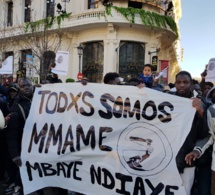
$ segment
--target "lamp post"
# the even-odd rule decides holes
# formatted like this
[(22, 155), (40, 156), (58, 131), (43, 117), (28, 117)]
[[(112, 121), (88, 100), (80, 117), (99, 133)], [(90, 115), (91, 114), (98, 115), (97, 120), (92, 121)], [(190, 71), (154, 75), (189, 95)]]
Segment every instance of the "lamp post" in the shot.
[(79, 57), (79, 72), (77, 76), (78, 80), (81, 80), (83, 77), (81, 65), (81, 57), (83, 54), (83, 46), (81, 45), (80, 44), (77, 48), (78, 53)]

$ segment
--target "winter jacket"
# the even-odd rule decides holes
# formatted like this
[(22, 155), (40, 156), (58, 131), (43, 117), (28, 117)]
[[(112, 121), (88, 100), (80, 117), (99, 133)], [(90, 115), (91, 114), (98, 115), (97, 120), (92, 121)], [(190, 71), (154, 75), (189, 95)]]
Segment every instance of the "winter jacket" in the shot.
[(7, 136), (9, 152), (12, 159), (18, 156), (20, 156), (21, 150), (21, 146), (23, 131), (26, 119), (28, 116), (30, 109), (31, 103), (31, 99), (28, 98), (23, 96), (19, 95), (15, 101), (13, 106), (11, 109), (11, 115), (7, 128)]
[(212, 170), (215, 171), (215, 142), (214, 144), (215, 138), (215, 104), (214, 104), (210, 106), (207, 111), (207, 122), (210, 134), (210, 135), (203, 140), (197, 142), (196, 145), (195, 150), (197, 150), (203, 155), (207, 148), (213, 145), (212, 162)]
[(151, 88), (152, 88), (153, 84), (153, 75), (152, 74), (148, 76), (144, 76), (143, 74), (140, 74), (139, 78), (140, 82), (144, 83), (146, 86), (146, 87)]
[[(196, 111), (196, 113), (194, 117), (190, 132), (189, 133), (178, 153), (176, 157), (176, 161), (177, 167), (180, 173), (183, 173), (184, 168), (187, 167), (191, 167), (195, 166), (195, 162), (192, 163), (194, 164), (188, 165), (185, 161), (185, 157), (188, 153), (192, 151), (195, 146), (197, 140), (200, 140), (208, 136), (208, 130), (205, 126), (205, 117), (201, 117)], [(186, 98), (191, 98), (193, 94), (191, 92), (190, 95)], [(177, 92), (173, 94), (177, 96)]]

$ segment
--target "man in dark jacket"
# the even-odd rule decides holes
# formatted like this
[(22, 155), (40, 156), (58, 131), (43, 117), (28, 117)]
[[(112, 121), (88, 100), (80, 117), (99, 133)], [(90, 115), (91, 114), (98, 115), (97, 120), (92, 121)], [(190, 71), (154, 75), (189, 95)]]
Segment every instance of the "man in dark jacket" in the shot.
[(174, 94), (181, 97), (186, 98), (192, 98), (193, 101), (192, 104), (193, 106), (196, 110), (197, 111), (194, 117), (191, 129), (184, 143), (180, 149), (176, 157), (176, 163), (184, 185), (187, 195), (190, 195), (190, 193), (193, 183), (194, 180), (195, 164), (190, 165), (186, 163), (185, 158), (186, 155), (193, 150), (195, 144), (198, 139), (202, 139), (208, 135), (208, 129), (203, 125), (205, 120), (204, 115), (204, 109), (203, 104), (201, 100), (197, 98), (193, 98), (193, 94), (191, 90), (192, 83), (192, 79), (190, 73), (186, 71), (181, 71), (176, 75), (176, 79), (175, 83), (176, 91)]
[(11, 116), (8, 125), (7, 131), (8, 147), (11, 159), (17, 166), (17, 170), (16, 185), (14, 189), (14, 194), (18, 194), (17, 195), (22, 193), (22, 185), (20, 177), (19, 169), (18, 169), (22, 164), (21, 157), (20, 159), (21, 151), (21, 146), (23, 131), (26, 119), (28, 116), (30, 109), (32, 96), (33, 94), (33, 87), (30, 81), (24, 78), (21, 78), (18, 83), (19, 87), (19, 94), (16, 100), (15, 101), (13, 106), (11, 110)]

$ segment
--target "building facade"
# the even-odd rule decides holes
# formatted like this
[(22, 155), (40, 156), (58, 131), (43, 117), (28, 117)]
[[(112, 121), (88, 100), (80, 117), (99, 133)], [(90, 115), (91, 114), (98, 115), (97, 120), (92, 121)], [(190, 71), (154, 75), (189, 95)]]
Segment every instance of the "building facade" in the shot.
[[(69, 51), (69, 59), (68, 74), (60, 77), (64, 82), (68, 78), (74, 78), (76, 81), (79, 71), (92, 82), (102, 82), (104, 75), (108, 72), (117, 72), (126, 80), (137, 76), (142, 70), (144, 64), (151, 63), (154, 65), (154, 71), (159, 72), (168, 66), (168, 73), (162, 81), (165, 85), (169, 82), (174, 82), (174, 77), (179, 70), (180, 52), (180, 34), (178, 26), (178, 22), (181, 16), (181, 0), (73, 0), (1, 0), (1, 10), (0, 49), (1, 62), (8, 56), (13, 55), (13, 78), (25, 74), (35, 80), (43, 80), (48, 71), (48, 67), (54, 62), (56, 51)], [(78, 49), (82, 49), (82, 53), (78, 53)]]

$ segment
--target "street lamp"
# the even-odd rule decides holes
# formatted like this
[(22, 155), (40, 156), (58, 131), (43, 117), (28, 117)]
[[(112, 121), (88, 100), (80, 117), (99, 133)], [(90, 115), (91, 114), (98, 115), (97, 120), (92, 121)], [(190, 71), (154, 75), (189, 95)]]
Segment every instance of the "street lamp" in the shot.
[(80, 44), (77, 48), (78, 53), (79, 57), (79, 72), (77, 78), (78, 76), (78, 80), (81, 80), (83, 76), (82, 74), (81, 61), (81, 57), (83, 54), (83, 46)]

